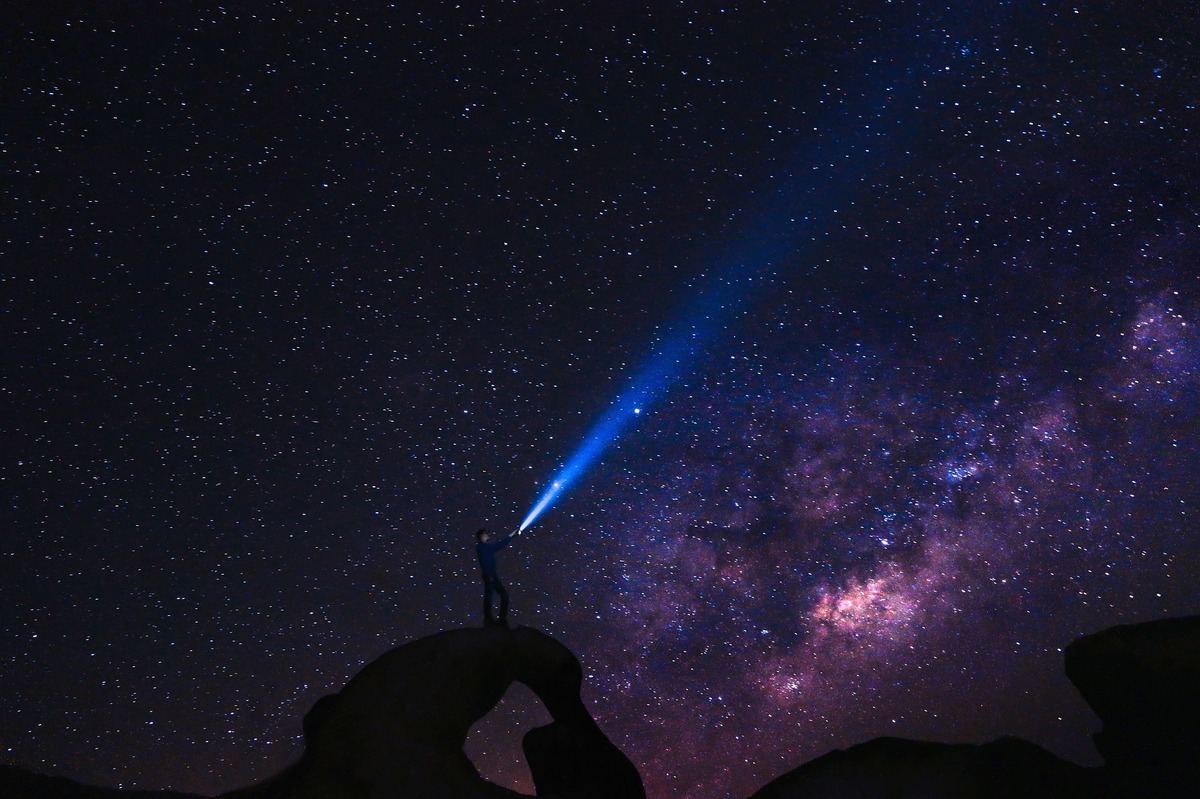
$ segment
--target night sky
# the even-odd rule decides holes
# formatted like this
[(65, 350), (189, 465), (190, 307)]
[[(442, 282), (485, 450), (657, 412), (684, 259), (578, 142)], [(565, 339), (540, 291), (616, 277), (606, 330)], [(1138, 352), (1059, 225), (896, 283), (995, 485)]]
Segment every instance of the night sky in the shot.
[[(641, 771), (652, 799), (741, 797), (806, 759), (881, 735), (977, 742), (1015, 733), (1087, 766), (1099, 763), (1088, 736), (1100, 725), (1062, 674), (1062, 648), (1075, 637), (1119, 623), (1200, 612), (1200, 443), (1200, 6), (1193, 2), (874, 2), (857, 3), (567, 3), (403, 4), (366, 11), (294, 10), (282, 4), (101, 3), (78, 15), (21, 4), (0, 31), (0, 701), (0, 760), (97, 784), (219, 793), (270, 775), (299, 755), (302, 714), (382, 652), (419, 636), (480, 621), (474, 529), (512, 530), (595, 424), (649, 371), (655, 386), (615, 443), (499, 558), (514, 604), (512, 620), (556, 635), (584, 661), (588, 707)], [(519, 736), (548, 715), (517, 688), (467, 741), (484, 776), (532, 793)]]

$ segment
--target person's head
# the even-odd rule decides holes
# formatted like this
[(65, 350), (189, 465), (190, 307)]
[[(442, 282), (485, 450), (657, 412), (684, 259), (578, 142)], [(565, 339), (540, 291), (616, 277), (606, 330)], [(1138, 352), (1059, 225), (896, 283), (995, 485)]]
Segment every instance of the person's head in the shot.
[(487, 542), (490, 538), (490, 532), (485, 528), (481, 528), (475, 533), (477, 542)]

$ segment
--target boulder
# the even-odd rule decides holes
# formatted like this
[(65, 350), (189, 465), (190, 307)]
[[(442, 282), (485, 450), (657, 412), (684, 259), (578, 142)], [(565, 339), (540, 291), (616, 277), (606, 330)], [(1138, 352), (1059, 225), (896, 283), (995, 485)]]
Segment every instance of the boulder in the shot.
[(602, 733), (579, 698), (583, 668), (566, 646), (531, 628), (490, 628), (446, 631), (399, 647), (369, 664), (337, 694), (320, 699), (305, 718), (305, 753), (296, 765), (267, 782), (224, 795), (229, 799), (409, 799), (511, 799), (522, 795), (483, 780), (462, 749), (471, 727), (498, 703), (513, 681), (525, 683), (544, 703), (554, 723), (527, 733), (524, 744), (538, 796), (568, 799), (645, 799), (641, 779), (633, 765)]
[(197, 795), (168, 791), (148, 791), (124, 790), (83, 784), (62, 777), (45, 775), (8, 765), (0, 765), (0, 799), (204, 799)]
[(983, 745), (932, 743), (884, 736), (844, 750), (836, 750), (807, 763), (764, 786), (750, 799), (937, 799), (1090, 799), (1095, 796), (1092, 775), (1084, 768), (1058, 758), (1035, 744), (1009, 736)]
[(1115, 627), (1074, 641), (1066, 650), (1066, 673), (1104, 725), (1093, 738), (1110, 774), (1114, 794), (1122, 796), (1200, 796), (1200, 615)]

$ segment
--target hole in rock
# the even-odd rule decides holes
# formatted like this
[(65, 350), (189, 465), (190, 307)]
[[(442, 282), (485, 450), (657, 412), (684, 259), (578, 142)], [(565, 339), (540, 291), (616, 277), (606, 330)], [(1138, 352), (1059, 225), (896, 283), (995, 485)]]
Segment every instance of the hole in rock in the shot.
[(523, 736), (530, 730), (550, 723), (552, 719), (542, 703), (530, 689), (519, 683), (513, 683), (499, 703), (471, 729), (463, 749), (483, 778), (502, 786), (532, 796), (534, 792), (533, 780), (524, 757), (522, 745)]

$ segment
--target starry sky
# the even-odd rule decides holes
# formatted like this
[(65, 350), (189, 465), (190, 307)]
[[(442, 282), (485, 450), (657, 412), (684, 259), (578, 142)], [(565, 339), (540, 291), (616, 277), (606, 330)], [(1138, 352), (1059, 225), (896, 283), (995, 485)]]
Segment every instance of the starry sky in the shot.
[[(402, 4), (339, 11), (266, 2), (223, 6), (110, 2), (73, 14), (56, 5), (10, 10), (0, 36), (0, 336), (0, 760), (92, 783), (216, 794), (270, 775), (298, 756), (302, 713), (384, 651), (421, 635), (480, 622), (474, 529), (513, 529), (591, 428), (647, 369), (657, 377), (645, 409), (499, 560), (513, 599), (512, 620), (555, 634), (584, 661), (588, 707), (641, 771), (652, 799), (741, 797), (806, 759), (881, 735), (977, 742), (1015, 733), (1090, 766), (1096, 721), (1062, 674), (1062, 647), (1108, 625), (1199, 612), (1200, 259), (1199, 9), (1194, 2), (735, 2)], [(548, 716), (517, 687), (468, 739), (468, 752), (489, 779), (532, 793), (519, 736)]]

